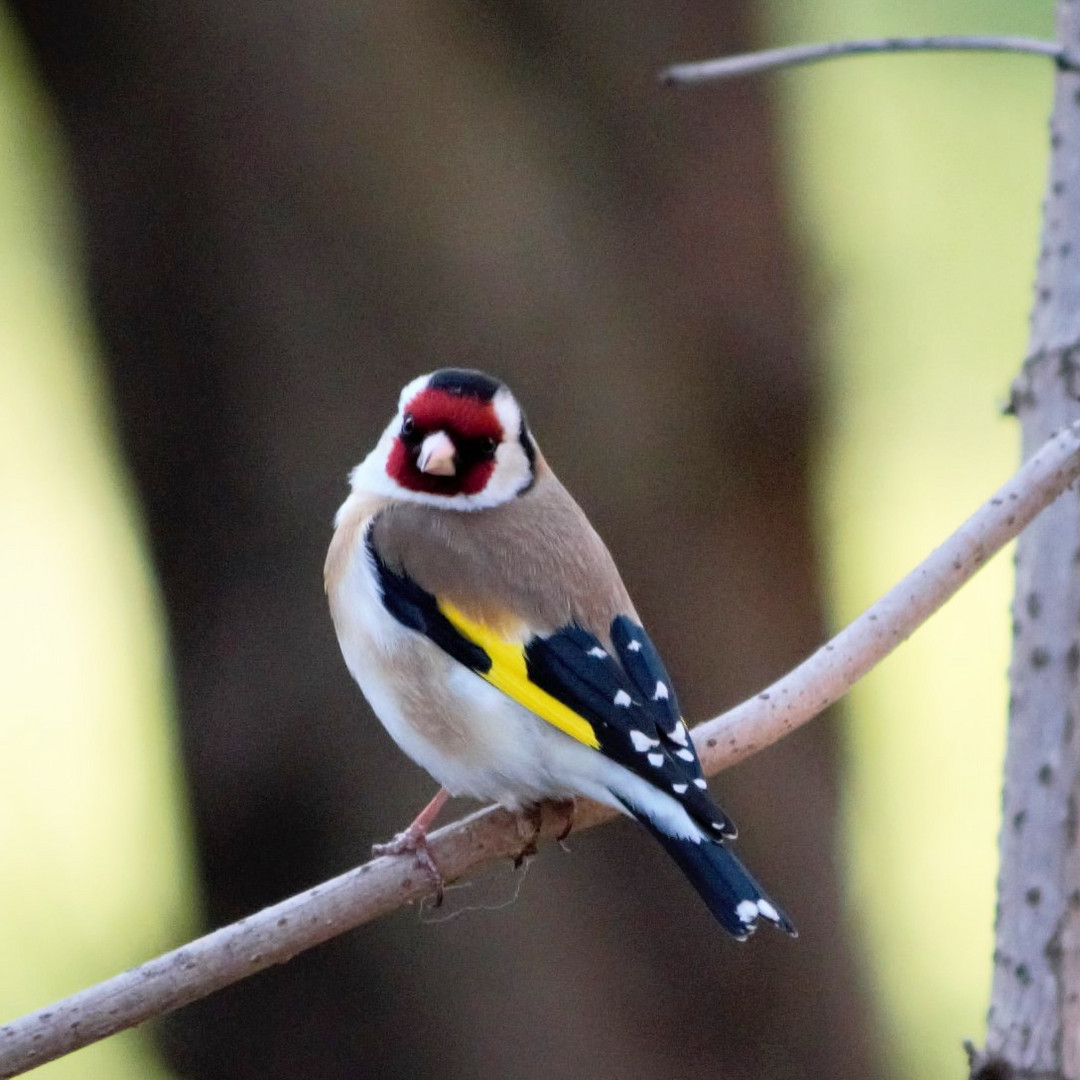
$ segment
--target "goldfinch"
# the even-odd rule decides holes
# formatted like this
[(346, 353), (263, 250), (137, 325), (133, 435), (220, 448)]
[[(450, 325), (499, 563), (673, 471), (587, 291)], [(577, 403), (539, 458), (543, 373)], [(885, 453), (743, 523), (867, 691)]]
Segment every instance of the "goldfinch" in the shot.
[(324, 572), (330, 609), (345, 662), (378, 717), (402, 750), (431, 774), (444, 788), (408, 830), (383, 851), (412, 851), (437, 875), (423, 837), (448, 794), (495, 801), (519, 812), (544, 801), (590, 797), (638, 820), (664, 846), (725, 930), (743, 941), (762, 918), (794, 936), (794, 926), (726, 845), (737, 834), (732, 822), (709, 798), (700, 765), (665, 667), (644, 629), (606, 546), (545, 461), (508, 386), (476, 370), (444, 369), (411, 381), (400, 394), (397, 413), (369, 455), (350, 473), (351, 492), (338, 511)]

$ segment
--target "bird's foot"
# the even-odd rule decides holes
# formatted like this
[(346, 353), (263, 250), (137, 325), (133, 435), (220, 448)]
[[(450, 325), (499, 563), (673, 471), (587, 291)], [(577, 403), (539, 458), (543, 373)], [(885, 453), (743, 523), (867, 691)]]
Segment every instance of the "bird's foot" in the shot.
[(520, 810), (517, 817), (518, 831), (522, 841), (522, 847), (513, 859), (515, 869), (519, 867), (526, 858), (530, 858), (537, 853), (546, 805), (552, 812), (563, 817), (565, 824), (555, 838), (556, 842), (562, 842), (572, 832), (576, 802), (572, 799), (552, 800), (526, 807)]
[(553, 810), (564, 817), (564, 825), (562, 829), (555, 837), (555, 841), (561, 844), (571, 833), (575, 824), (576, 802), (574, 798), (552, 801)]
[(543, 815), (543, 804), (535, 804), (522, 808), (517, 814), (517, 830), (522, 842), (522, 847), (513, 858), (514, 869), (519, 868), (525, 860), (535, 855), (538, 849), (538, 842), (542, 825)]
[(372, 854), (378, 857), (411, 854), (422, 869), (428, 874), (435, 888), (435, 908), (443, 904), (445, 880), (428, 843), (426, 831), (415, 822), (387, 843), (373, 845)]

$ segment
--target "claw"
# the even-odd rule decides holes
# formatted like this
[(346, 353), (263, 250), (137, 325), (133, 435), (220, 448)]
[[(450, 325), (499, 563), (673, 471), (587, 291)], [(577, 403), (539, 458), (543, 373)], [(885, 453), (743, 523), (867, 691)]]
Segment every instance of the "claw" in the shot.
[(565, 824), (563, 828), (555, 838), (556, 843), (561, 843), (569, 836), (573, 829), (575, 821), (576, 805), (576, 801), (572, 798), (557, 801), (552, 804), (555, 811), (564, 815), (565, 819)]
[(427, 833), (450, 795), (445, 788), (441, 788), (408, 828), (394, 837), (390, 842), (372, 846), (373, 854), (377, 856), (389, 856), (405, 854), (412, 854), (432, 880), (436, 891), (435, 907), (441, 906), (444, 896), (445, 881), (427, 841)]
[(561, 831), (556, 835), (555, 840), (560, 843), (569, 835), (573, 828), (576, 804), (573, 798), (561, 800), (550, 800), (520, 809), (517, 819), (519, 836), (522, 840), (522, 847), (513, 859), (515, 869), (519, 868), (524, 860), (536, 855), (546, 807), (550, 807), (551, 813), (564, 816), (565, 824)]
[(443, 904), (445, 881), (431, 850), (425, 830), (415, 823), (386, 843), (373, 845), (372, 852), (375, 856), (413, 855), (417, 863), (430, 877), (435, 889), (435, 908)]
[(513, 864), (515, 869), (519, 868), (526, 858), (530, 858), (536, 854), (538, 849), (538, 844), (543, 818), (543, 808), (542, 803), (522, 808), (517, 817), (518, 832), (523, 842), (523, 846), (513, 858)]

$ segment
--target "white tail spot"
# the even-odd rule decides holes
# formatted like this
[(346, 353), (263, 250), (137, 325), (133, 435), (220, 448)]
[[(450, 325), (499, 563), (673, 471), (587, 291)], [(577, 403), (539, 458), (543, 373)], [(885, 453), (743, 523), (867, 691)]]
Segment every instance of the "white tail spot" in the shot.
[(693, 751), (688, 748), (682, 748), (675, 752), (676, 756), (688, 762), (693, 762), (695, 759)]
[(759, 912), (758, 903), (753, 900), (747, 899), (740, 901), (736, 908), (736, 913), (739, 920), (745, 925), (751, 925), (757, 917)]
[(588, 656), (600, 659), (608, 657), (608, 653), (602, 648), (598, 646), (594, 646), (587, 651)]
[(635, 639), (633, 639), (628, 643), (627, 647), (628, 651), (633, 652), (639, 652), (642, 647), (641, 642)]
[(685, 793), (688, 789), (688, 784), (684, 783), (672, 783), (672, 789), (675, 793), (680, 795)]
[(650, 753), (648, 756), (648, 760), (651, 765), (658, 768), (663, 765), (665, 759), (663, 753)]
[(698, 777), (700, 778), (695, 778), (693, 782), (695, 786), (703, 790), (707, 789), (707, 783), (705, 779)]
[(774, 922), (779, 922), (779, 914), (776, 908), (772, 905), (770, 901), (764, 898), (760, 898), (757, 902), (757, 907), (761, 915)]
[(623, 707), (630, 707), (632, 700), (629, 694), (625, 690), (619, 689), (614, 697), (613, 702), (616, 706)]

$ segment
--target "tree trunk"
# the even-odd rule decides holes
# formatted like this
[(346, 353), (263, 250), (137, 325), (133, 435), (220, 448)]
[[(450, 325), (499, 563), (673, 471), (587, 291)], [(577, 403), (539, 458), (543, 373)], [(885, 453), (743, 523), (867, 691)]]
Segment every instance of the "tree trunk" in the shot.
[[(1080, 756), (1075, 728), (1080, 709), (1080, 498), (1071, 490), (1040, 515), (1018, 540), (1010, 710), (1000, 842), (1001, 861), (994, 972), (986, 1053), (973, 1056), (973, 1077), (1007, 1076), (1025, 1080), (1080, 1080), (1080, 853), (1077, 844)], [(1080, 417), (1077, 359), (1080, 335), (1080, 74), (1058, 71), (1051, 127), (1051, 160), (1028, 357), (1013, 389), (1013, 408), (1020, 419), (1025, 459), (1052, 433)], [(1058, 40), (1080, 55), (1080, 2), (1058, 0)]]

